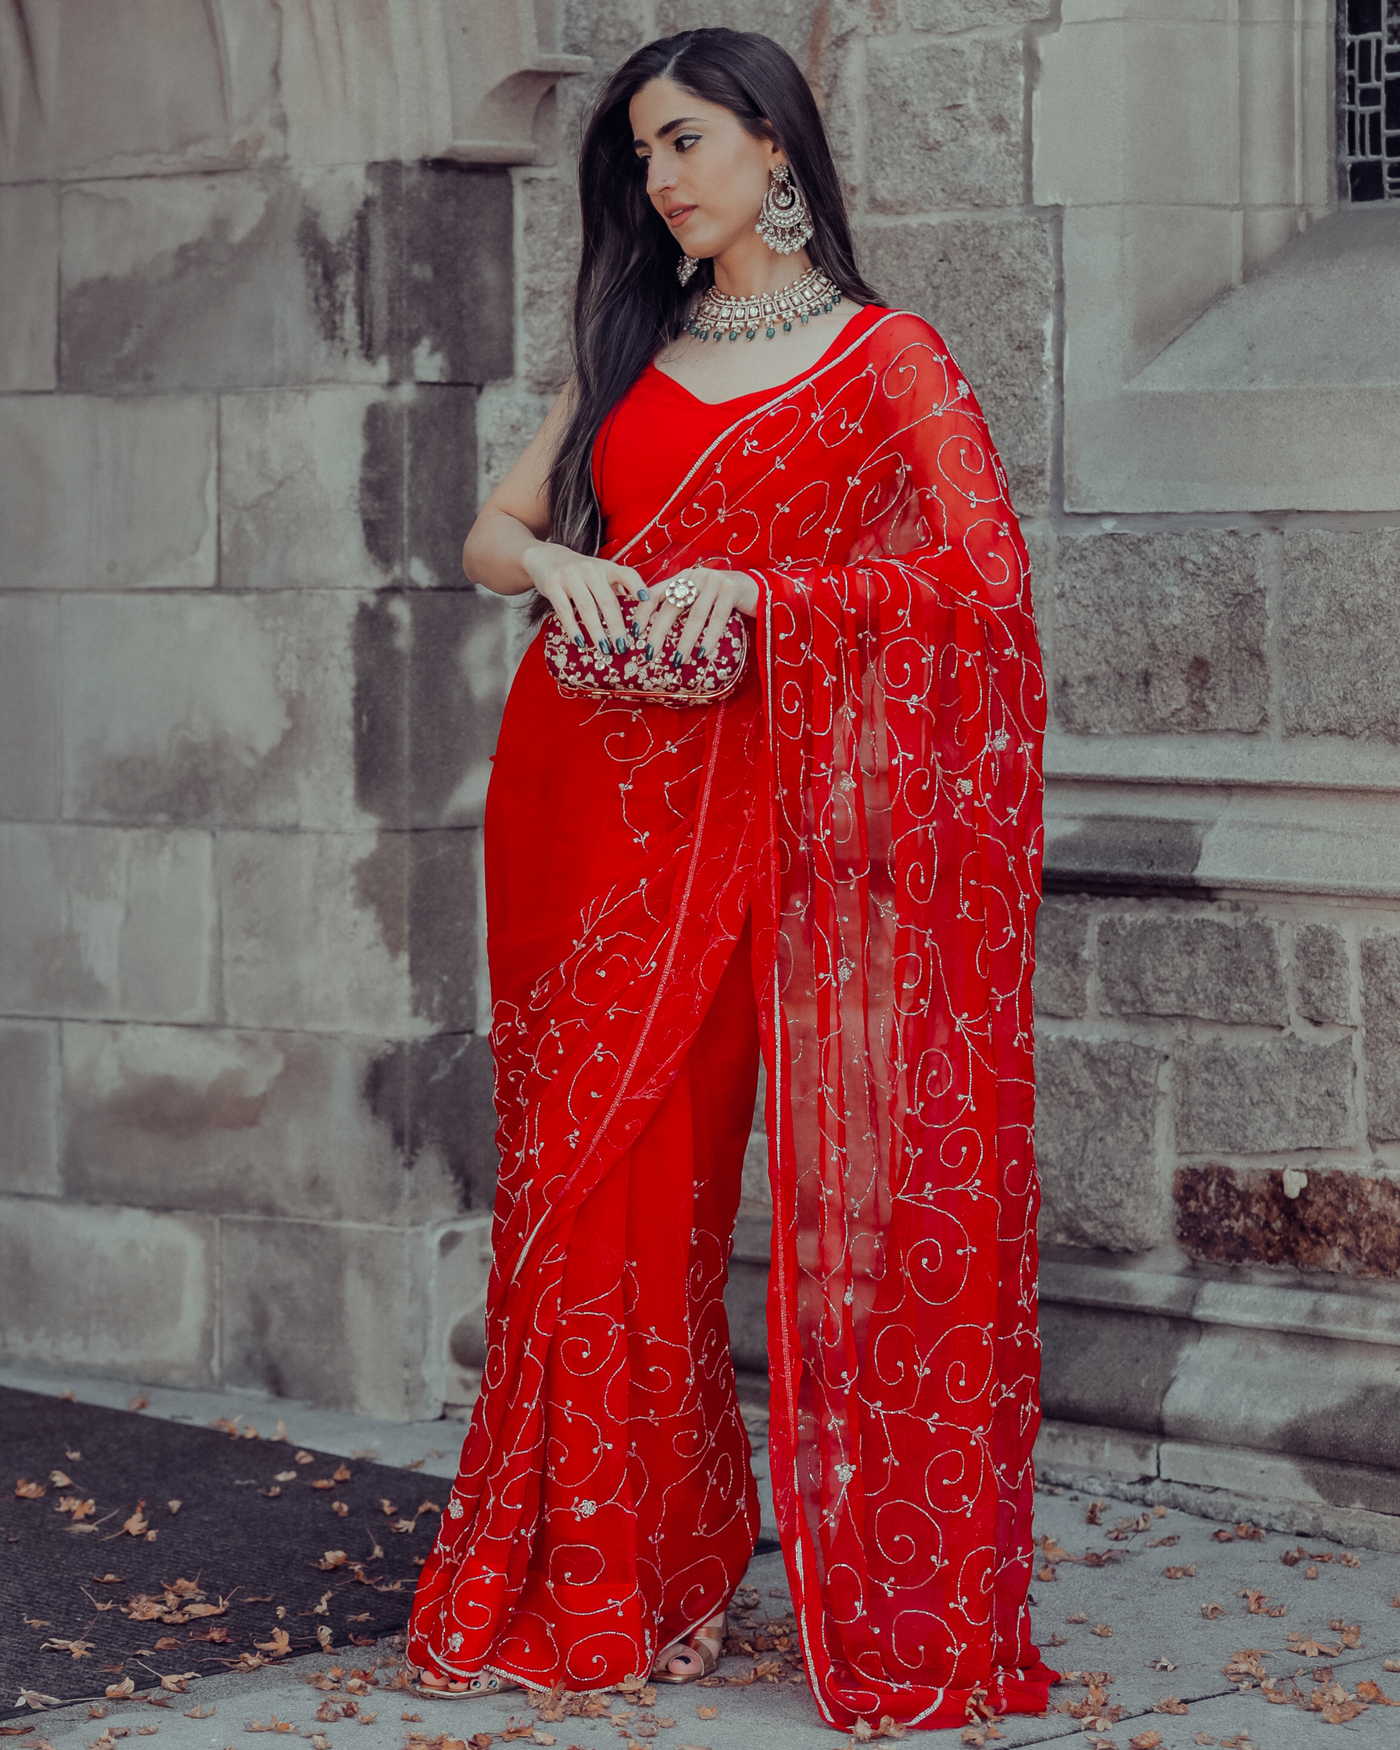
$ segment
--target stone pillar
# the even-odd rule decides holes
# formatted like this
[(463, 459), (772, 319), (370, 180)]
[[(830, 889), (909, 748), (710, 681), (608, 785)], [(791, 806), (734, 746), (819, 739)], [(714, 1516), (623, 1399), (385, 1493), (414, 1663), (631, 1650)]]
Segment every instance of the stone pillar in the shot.
[(477, 398), (514, 367), (512, 164), (551, 155), (553, 83), (590, 63), (541, 40), (532, 4), (478, 10), (459, 0), (394, 0), (382, 6), (143, 0), (118, 12), (57, 0), (30, 34), (5, 0), (6, 138), (0, 181), (0, 847), (5, 874), (0, 953), (0, 1257), (6, 1354), (161, 1381), (272, 1390), (402, 1418), (462, 1397), (447, 1338), (462, 1308), (479, 1302), (495, 1164), (481, 901), (480, 817), (507, 669), (510, 610), (462, 577), (459, 550), (477, 499)]

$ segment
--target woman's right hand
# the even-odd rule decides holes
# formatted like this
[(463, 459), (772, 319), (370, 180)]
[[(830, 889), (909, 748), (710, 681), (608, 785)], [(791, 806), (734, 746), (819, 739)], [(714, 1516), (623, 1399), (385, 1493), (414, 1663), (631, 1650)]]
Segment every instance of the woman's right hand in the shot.
[[(552, 542), (543, 542), (526, 549), (519, 558), (539, 594), (546, 599), (557, 614), (567, 635), (582, 648), (587, 639), (598, 649), (627, 650), (635, 639), (629, 625), (631, 605), (648, 597), (640, 575), (631, 568), (594, 557), (587, 557)], [(630, 612), (624, 617), (624, 604)]]

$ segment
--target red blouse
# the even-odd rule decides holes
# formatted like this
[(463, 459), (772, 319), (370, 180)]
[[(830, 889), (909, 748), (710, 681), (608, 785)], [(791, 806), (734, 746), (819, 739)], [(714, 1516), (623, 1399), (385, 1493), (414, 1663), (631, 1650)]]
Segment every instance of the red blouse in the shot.
[(883, 312), (878, 306), (865, 306), (846, 322), (818, 361), (785, 382), (717, 403), (705, 402), (650, 362), (602, 424), (593, 451), (593, 484), (605, 514), (600, 550), (607, 550), (638, 532), (668, 500), (689, 468), (719, 435), (750, 409), (755, 409), (822, 364), (840, 348), (850, 345)]

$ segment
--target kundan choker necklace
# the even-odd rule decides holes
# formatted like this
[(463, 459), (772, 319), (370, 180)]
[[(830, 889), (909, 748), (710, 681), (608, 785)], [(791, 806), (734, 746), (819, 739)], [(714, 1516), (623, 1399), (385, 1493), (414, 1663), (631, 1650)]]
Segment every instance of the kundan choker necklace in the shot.
[(686, 331), (698, 339), (754, 339), (761, 328), (769, 339), (779, 331), (791, 332), (795, 320), (805, 325), (813, 314), (830, 312), (842, 299), (837, 285), (819, 269), (813, 266), (780, 291), (741, 298), (722, 293), (712, 286), (705, 291)]

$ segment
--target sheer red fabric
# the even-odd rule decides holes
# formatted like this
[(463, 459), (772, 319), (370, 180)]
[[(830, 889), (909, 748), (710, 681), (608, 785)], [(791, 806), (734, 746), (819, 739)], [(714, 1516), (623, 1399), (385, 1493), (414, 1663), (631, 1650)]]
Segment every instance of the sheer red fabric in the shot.
[[(757, 662), (747, 684), (725, 705), (687, 712), (562, 701), (532, 645), (509, 699), (487, 806), (488, 907), (501, 1158), (484, 1382), (439, 1538), (415, 1598), (409, 1656), (459, 1673), (481, 1668), (587, 1688), (647, 1670), (657, 1649), (722, 1603), (744, 1569), (755, 1521), (719, 1298), (732, 1225), (753, 1032), (744, 974), (751, 968), (765, 1060), (774, 1230), (769, 1321), (773, 1492), (814, 1695), (830, 1723), (962, 1724), (970, 1706), (1042, 1712), (1052, 1676), (1030, 1643), (1031, 1449), (1039, 1420), (1030, 972), (1039, 880), (1042, 689), (1024, 548), (981, 412), (939, 337), (915, 316), (872, 309), (857, 313), (816, 368), (780, 390), (710, 408), (653, 369), (643, 375), (599, 441), (608, 553), (658, 579), (693, 561), (742, 568), (760, 580)], [(698, 1075), (715, 1124), (696, 1126)], [(652, 471), (643, 481), (627, 459), (643, 445)]]

